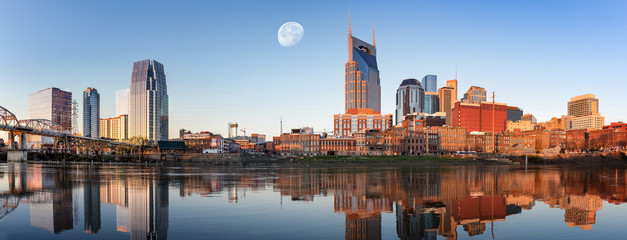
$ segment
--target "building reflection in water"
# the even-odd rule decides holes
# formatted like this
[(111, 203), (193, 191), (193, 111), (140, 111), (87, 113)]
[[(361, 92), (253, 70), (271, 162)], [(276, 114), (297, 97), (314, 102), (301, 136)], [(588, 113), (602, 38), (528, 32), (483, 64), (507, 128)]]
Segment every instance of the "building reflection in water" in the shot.
[(74, 189), (82, 188), (85, 233), (96, 234), (104, 228), (101, 221), (101, 204), (115, 204), (115, 230), (129, 234), (131, 239), (167, 239), (169, 222), (169, 184), (178, 189), (180, 197), (199, 196), (222, 196), (227, 203), (240, 204), (246, 197), (246, 191), (273, 191), (294, 201), (313, 201), (317, 198), (331, 196), (333, 200), (332, 212), (344, 215), (345, 239), (382, 239), (382, 215), (394, 214), (396, 224), (396, 235), (401, 239), (436, 239), (438, 235), (450, 239), (457, 239), (459, 235), (492, 237), (496, 222), (506, 221), (509, 216), (533, 209), (538, 200), (552, 208), (563, 209), (565, 227), (575, 227), (585, 230), (593, 229), (596, 220), (597, 212), (602, 209), (603, 201), (619, 205), (627, 200), (627, 172), (623, 169), (599, 169), (591, 172), (581, 168), (545, 168), (524, 170), (514, 167), (484, 167), (470, 166), (419, 168), (372, 168), (362, 167), (310, 168), (180, 168), (173, 169), (97, 167), (89, 166), (44, 168), (38, 165), (13, 164), (8, 167), (10, 193), (26, 196), (30, 205), (30, 224), (54, 234), (74, 228), (76, 208), (72, 206), (73, 200), (81, 198), (72, 195)]

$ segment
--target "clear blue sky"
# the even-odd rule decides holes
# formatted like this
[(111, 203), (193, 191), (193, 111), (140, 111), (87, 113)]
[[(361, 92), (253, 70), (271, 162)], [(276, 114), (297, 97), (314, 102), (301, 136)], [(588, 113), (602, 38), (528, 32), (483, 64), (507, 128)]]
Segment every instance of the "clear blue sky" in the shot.
[[(82, 90), (94, 86), (101, 94), (101, 117), (113, 117), (115, 110), (115, 90), (129, 87), (132, 62), (150, 58), (164, 63), (170, 99), (170, 137), (177, 137), (179, 128), (227, 134), (227, 122), (237, 122), (248, 130), (273, 136), (279, 134), (279, 117), (283, 116), (284, 130), (310, 125), (317, 131), (332, 130), (332, 114), (344, 112), (344, 64), (347, 59), (348, 10), (352, 11), (353, 35), (370, 42), (372, 38), (372, 24), (376, 24), (377, 53), (382, 87), (382, 109), (384, 113), (394, 113), (396, 88), (404, 78), (420, 78), (427, 74), (437, 74), (439, 86), (454, 76), (457, 63), (460, 96), (472, 85), (482, 86), (490, 92), (496, 91), (497, 101), (520, 107), (543, 121), (566, 114), (566, 104), (570, 97), (588, 93), (596, 94), (600, 101), (600, 113), (606, 116), (606, 123), (627, 120), (626, 86), (627, 50), (627, 1), (328, 1), (81, 1), (27, 1), (0, 1), (0, 105), (9, 109), (21, 118), (28, 118), (28, 94), (49, 87), (71, 90), (80, 103)], [(277, 29), (287, 21), (297, 21), (305, 28), (305, 35), (300, 43), (290, 48), (281, 47), (277, 40)]]

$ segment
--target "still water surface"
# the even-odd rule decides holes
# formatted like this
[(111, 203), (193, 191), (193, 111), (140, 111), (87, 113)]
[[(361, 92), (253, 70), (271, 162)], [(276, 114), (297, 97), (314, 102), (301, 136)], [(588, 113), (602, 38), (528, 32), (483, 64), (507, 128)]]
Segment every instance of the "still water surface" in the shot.
[(233, 168), (205, 167), (160, 167), (138, 166), (0, 164), (0, 239), (469, 239), (625, 239), (624, 219), (627, 214), (626, 200), (627, 181), (625, 169), (602, 168), (546, 167), (476, 166), (433, 167), (255, 167)]

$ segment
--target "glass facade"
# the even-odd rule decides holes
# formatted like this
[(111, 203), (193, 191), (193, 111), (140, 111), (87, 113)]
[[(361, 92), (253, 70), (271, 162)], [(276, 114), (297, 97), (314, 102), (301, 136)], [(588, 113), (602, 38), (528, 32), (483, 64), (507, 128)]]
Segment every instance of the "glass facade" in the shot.
[(65, 130), (72, 131), (72, 92), (63, 91), (57, 88), (48, 88), (29, 95), (29, 119), (45, 119), (50, 120), (54, 123), (61, 125)]
[(99, 138), (100, 134), (99, 128), (100, 110), (100, 96), (96, 89), (92, 88), (89, 88), (83, 91), (83, 137)]
[(437, 75), (427, 75), (422, 78), (422, 85), (423, 87), (426, 92), (437, 92)]
[(155, 60), (144, 60), (133, 63), (133, 72), (132, 72), (129, 96), (129, 137), (141, 137), (155, 141), (168, 139), (169, 122), (168, 109), (168, 100), (166, 80), (163, 65)]
[(425, 101), (424, 112), (429, 114), (433, 114), (437, 112), (439, 112), (439, 105), (440, 107), (439, 98), (439, 94), (435, 92), (427, 92), (425, 95)]

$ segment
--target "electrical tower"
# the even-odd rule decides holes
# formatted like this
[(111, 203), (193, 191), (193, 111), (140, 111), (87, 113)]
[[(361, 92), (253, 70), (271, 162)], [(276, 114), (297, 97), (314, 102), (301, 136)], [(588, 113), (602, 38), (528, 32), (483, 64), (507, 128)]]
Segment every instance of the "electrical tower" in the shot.
[(78, 133), (78, 102), (75, 100), (73, 100), (72, 103), (72, 131), (73, 135), (78, 135), (79, 131)]

